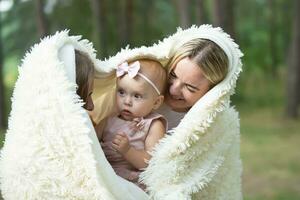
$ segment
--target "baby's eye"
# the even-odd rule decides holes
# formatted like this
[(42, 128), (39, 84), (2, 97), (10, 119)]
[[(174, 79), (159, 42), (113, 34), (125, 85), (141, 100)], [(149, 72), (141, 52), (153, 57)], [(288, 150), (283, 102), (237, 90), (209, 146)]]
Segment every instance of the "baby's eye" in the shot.
[(117, 91), (118, 95), (123, 96), (125, 95), (125, 91), (122, 89), (118, 89)]
[(142, 95), (138, 94), (136, 94), (135, 93), (134, 98), (139, 99), (143, 98), (142, 97)]

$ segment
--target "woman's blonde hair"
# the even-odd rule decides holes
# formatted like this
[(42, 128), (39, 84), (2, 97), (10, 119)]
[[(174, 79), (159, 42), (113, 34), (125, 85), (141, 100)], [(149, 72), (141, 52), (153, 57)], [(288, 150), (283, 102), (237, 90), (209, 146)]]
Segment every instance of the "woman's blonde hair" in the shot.
[(82, 98), (85, 103), (88, 96), (88, 86), (91, 80), (92, 81), (93, 81), (94, 71), (95, 71), (93, 62), (91, 60), (87, 54), (81, 51), (77, 50), (75, 50), (75, 54), (76, 72), (76, 84), (78, 85), (77, 94)]
[(184, 44), (176, 49), (172, 48), (170, 55), (171, 58), (168, 64), (169, 72), (173, 69), (180, 60), (187, 57), (197, 64), (201, 69), (204, 76), (212, 83), (212, 87), (219, 83), (226, 77), (228, 70), (228, 58), (224, 51), (216, 44), (210, 40), (197, 38), (189, 41)]

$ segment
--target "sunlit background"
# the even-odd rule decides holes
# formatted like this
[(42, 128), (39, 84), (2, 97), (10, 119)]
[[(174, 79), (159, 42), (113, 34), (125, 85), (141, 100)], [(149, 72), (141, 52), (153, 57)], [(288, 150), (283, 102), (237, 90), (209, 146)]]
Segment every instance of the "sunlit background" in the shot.
[(187, 28), (194, 24), (199, 25), (207, 23), (220, 26), (233, 37), (240, 47), (244, 54), (243, 61), (243, 72), (239, 80), (236, 92), (232, 99), (233, 103), (240, 113), (241, 123), (241, 155), (243, 162), (243, 186), (244, 200), (266, 200), (270, 199), (281, 200), (300, 200), (300, 121), (299, 116), (300, 88), (300, 3), (296, 0), (149, 0), (13, 0), (0, 0), (0, 141), (4, 141), (11, 104), (10, 100), (16, 79), (18, 75), (17, 66), (21, 64), (22, 58), (34, 43), (39, 42), (40, 38), (60, 30), (69, 29), (72, 35), (81, 35), (93, 43), (97, 51), (98, 58), (103, 59), (117, 53), (121, 48), (130, 47), (148, 46), (176, 32), (177, 27)]

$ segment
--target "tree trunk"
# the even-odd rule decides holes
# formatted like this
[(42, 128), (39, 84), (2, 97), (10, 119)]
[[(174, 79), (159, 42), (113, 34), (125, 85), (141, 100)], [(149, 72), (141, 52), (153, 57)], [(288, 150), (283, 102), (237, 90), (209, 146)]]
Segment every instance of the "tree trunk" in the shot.
[(125, 40), (126, 38), (126, 42), (130, 44), (132, 41), (132, 37), (133, 21), (133, 1), (131, 0), (126, 0), (125, 18), (126, 20), (126, 32), (124, 34), (126, 35)]
[[(5, 90), (4, 83), (3, 66), (4, 61), (3, 52), (2, 35), (2, 26), (1, 11), (0, 13), (0, 129), (5, 129), (6, 127), (6, 118), (5, 101)], [(1, 3), (1, 0), (0, 1)]]
[(191, 0), (175, 0), (175, 2), (179, 15), (179, 22), (181, 27), (183, 28), (187, 28), (191, 25), (190, 16), (189, 6), (191, 2), (189, 1)]
[(118, 27), (118, 35), (120, 42), (121, 46), (124, 47), (131, 43), (132, 42), (132, 38), (133, 20), (133, 1), (131, 0), (127, 0), (123, 1), (118, 1), (118, 9), (117, 13), (118, 23), (119, 23), (117, 29)]
[(268, 18), (269, 24), (269, 42), (271, 62), (270, 65), (270, 70), (273, 76), (276, 77), (277, 77), (277, 73), (278, 59), (277, 52), (276, 37), (277, 31), (276, 27), (277, 17), (277, 10), (275, 5), (273, 4), (276, 3), (274, 0), (268, 0), (269, 14), (269, 20)]
[(289, 59), (288, 75), (287, 80), (287, 97), (286, 116), (289, 118), (297, 118), (299, 114), (298, 111), (299, 104), (300, 98), (300, 59), (299, 55), (300, 49), (300, 12), (298, 12), (300, 8), (300, 1), (295, 0), (295, 4), (294, 9), (295, 9), (294, 20), (293, 29), (293, 33), (291, 43), (291, 51)]
[(41, 38), (49, 34), (48, 22), (47, 20), (43, 8), (44, 10), (44, 1), (42, 0), (36, 0), (36, 7), (37, 23), (37, 27), (39, 35)]
[(196, 23), (199, 25), (206, 23), (207, 19), (206, 21), (205, 15), (206, 17), (205, 13), (204, 2), (203, 0), (196, 0)]
[(156, 22), (153, 22), (153, 17), (155, 14), (153, 11), (154, 5), (154, 1), (152, 0), (147, 0), (147, 3), (143, 3), (141, 9), (140, 15), (143, 16), (144, 16), (143, 19), (144, 28), (142, 29), (143, 39), (145, 42), (146, 40), (146, 44), (143, 45), (148, 45), (149, 39), (150, 41), (151, 35), (153, 38), (153, 24)]
[(125, 16), (125, 8), (126, 2), (124, 1), (118, 1), (114, 3), (117, 3), (116, 18), (117, 16), (117, 33), (119, 41), (119, 45), (124, 48), (127, 44), (128, 40), (128, 35), (126, 34), (127, 32), (127, 28)]
[(99, 52), (101, 56), (107, 56), (107, 48), (106, 21), (106, 11), (105, 0), (91, 0), (92, 11), (93, 13), (94, 22), (95, 32), (94, 30), (95, 38), (95, 43), (98, 50), (99, 47)]
[(223, 28), (227, 33), (231, 35), (232, 38), (235, 38), (235, 36), (234, 9), (235, 4), (234, 0), (214, 0), (213, 17), (213, 23), (215, 26), (219, 26)]

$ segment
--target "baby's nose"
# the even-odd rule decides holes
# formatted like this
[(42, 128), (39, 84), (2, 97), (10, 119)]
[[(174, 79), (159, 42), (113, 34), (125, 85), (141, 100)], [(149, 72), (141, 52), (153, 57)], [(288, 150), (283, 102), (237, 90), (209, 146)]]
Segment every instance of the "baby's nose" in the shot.
[(125, 97), (124, 101), (125, 105), (130, 106), (132, 105), (132, 100), (130, 96), (126, 96), (128, 97)]

